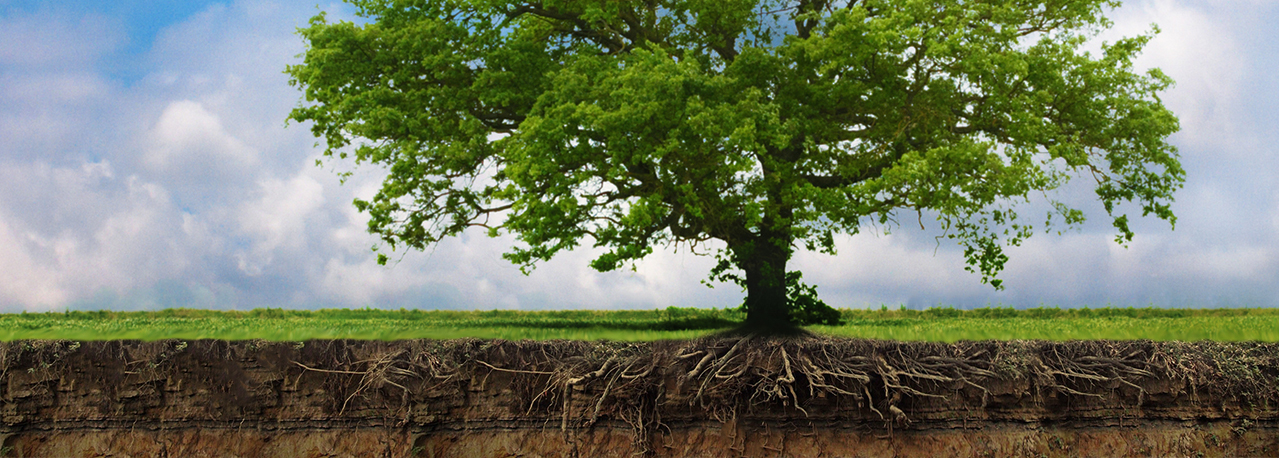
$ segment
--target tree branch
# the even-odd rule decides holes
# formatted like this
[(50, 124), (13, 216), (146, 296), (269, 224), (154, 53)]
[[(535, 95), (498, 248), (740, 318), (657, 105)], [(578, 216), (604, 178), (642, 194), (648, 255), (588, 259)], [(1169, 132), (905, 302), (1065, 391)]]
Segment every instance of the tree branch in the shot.
[(541, 2), (534, 2), (516, 7), (507, 14), (512, 17), (517, 17), (524, 14), (532, 14), (539, 17), (568, 23), (573, 27), (560, 30), (577, 37), (582, 38), (608, 48), (608, 53), (617, 53), (630, 48), (624, 43), (609, 34), (594, 27), (589, 23), (577, 15), (560, 11), (555, 11), (545, 8)]

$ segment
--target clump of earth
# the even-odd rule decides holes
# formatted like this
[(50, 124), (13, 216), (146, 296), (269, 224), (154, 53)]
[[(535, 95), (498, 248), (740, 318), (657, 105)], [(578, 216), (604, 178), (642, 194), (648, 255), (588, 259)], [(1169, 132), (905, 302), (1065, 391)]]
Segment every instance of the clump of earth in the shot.
[(615, 456), (695, 457), (1068, 456), (1279, 456), (1279, 343), (1110, 341), (992, 341), (944, 343), (882, 341), (804, 336), (785, 338), (739, 336), (645, 343), (564, 341), (445, 340), (377, 341), (331, 340), (288, 342), (193, 340), (137, 341), (14, 341), (0, 344), (0, 385), (3, 389), (2, 456), (514, 457)]

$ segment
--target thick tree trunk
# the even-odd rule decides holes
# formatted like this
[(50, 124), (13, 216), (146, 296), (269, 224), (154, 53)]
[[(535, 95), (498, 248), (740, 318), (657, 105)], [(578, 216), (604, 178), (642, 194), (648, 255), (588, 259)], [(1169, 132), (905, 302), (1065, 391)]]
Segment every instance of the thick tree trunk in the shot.
[[(791, 255), (793, 238), (791, 223), (793, 210), (785, 204), (783, 178), (774, 170), (779, 164), (772, 160), (761, 160), (769, 204), (758, 227), (758, 232), (740, 247), (733, 249), (739, 267), (744, 271), (747, 294), (745, 305), (747, 315), (742, 331), (755, 334), (791, 334), (800, 328), (791, 320), (786, 285), (786, 265)], [(775, 151), (770, 149), (769, 156), (793, 163), (797, 158), (797, 150)], [(796, 156), (789, 158), (782, 157), (787, 155)]]
[(739, 267), (744, 271), (747, 296), (745, 303), (747, 314), (745, 325), (750, 331), (761, 333), (784, 332), (795, 328), (790, 318), (785, 279), (787, 261), (790, 256), (789, 241), (785, 241), (761, 237), (736, 251)]

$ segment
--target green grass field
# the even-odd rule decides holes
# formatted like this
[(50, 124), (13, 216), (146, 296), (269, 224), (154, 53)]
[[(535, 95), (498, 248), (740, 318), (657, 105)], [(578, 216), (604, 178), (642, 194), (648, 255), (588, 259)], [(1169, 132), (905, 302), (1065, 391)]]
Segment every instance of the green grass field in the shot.
[[(89, 340), (138, 339), (206, 339), (292, 341), (345, 338), (375, 340), (476, 338), (612, 340), (642, 341), (695, 338), (733, 327), (744, 317), (738, 310), (671, 308), (663, 310), (601, 311), (514, 311), (324, 310), (312, 311), (269, 309), (246, 311), (223, 311), (172, 309), (155, 312), (65, 312), (0, 314), (0, 340), (43, 339)], [(939, 308), (924, 310), (844, 310), (844, 326), (813, 326), (808, 329), (823, 335), (883, 339), (936, 341), (1044, 339), (1048, 340), (1141, 339), (1160, 340), (1279, 341), (1279, 309), (1187, 309), (1127, 308), (1071, 309), (1044, 308), (1020, 310), (997, 308), (967, 310)]]

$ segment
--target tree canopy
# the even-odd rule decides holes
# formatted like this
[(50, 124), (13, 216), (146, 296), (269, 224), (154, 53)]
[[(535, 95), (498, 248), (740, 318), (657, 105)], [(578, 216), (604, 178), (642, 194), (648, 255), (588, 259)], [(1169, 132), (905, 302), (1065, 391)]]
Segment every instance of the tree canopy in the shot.
[[(288, 67), (291, 83), (305, 91), (305, 100), (289, 119), (312, 122), (313, 133), (327, 143), (326, 155), (385, 167), (387, 175), (378, 194), (354, 204), (372, 217), (367, 227), (391, 247), (420, 249), (473, 227), (519, 238), (506, 258), (526, 268), (586, 241), (605, 251), (590, 266), (605, 272), (642, 259), (660, 245), (697, 249), (712, 241), (719, 262), (712, 278), (736, 281), (747, 289), (748, 323), (788, 323), (786, 262), (797, 248), (833, 253), (836, 234), (855, 234), (867, 224), (894, 224), (899, 216), (934, 215), (944, 235), (962, 245), (968, 268), (999, 289), (1006, 248), (1037, 232), (1081, 224), (1085, 216), (1048, 193), (1075, 178), (1089, 180), (1123, 243), (1133, 236), (1122, 202), (1174, 224), (1170, 205), (1185, 176), (1169, 138), (1179, 123), (1158, 97), (1173, 81), (1156, 69), (1138, 74), (1131, 62), (1155, 32), (1102, 45), (1100, 56), (1081, 50), (1086, 41), (1109, 25), (1103, 10), (1119, 6), (1111, 0), (545, 0), (352, 0), (363, 23), (330, 22), (321, 13), (299, 32), (308, 44), (302, 63)], [(1041, 195), (1052, 204), (1049, 214), (1023, 215), (1017, 208)]]

